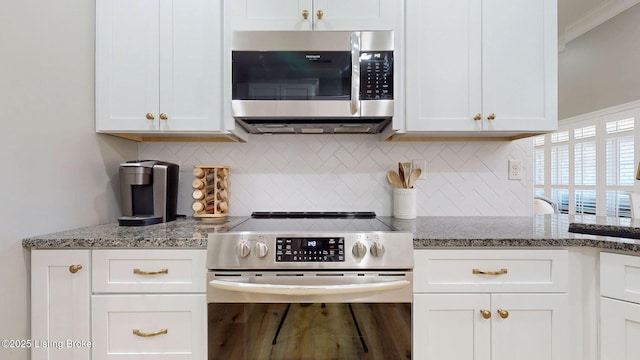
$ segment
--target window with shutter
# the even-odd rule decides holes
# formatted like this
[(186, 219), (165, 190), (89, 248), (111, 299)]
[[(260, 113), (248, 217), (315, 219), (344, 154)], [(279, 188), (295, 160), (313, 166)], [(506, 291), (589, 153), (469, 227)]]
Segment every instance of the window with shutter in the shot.
[(630, 217), (629, 193), (634, 191), (636, 168), (635, 146), (637, 134), (635, 120), (640, 117), (640, 104), (624, 111), (602, 111), (591, 116), (587, 115), (562, 123), (557, 133), (538, 136), (533, 139), (534, 151), (534, 195), (544, 195), (557, 202), (560, 212), (571, 214), (590, 214), (604, 216)]

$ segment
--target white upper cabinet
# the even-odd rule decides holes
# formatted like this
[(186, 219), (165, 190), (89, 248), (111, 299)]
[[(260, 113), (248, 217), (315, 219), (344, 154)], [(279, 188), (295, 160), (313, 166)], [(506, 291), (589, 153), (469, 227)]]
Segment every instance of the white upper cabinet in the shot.
[(536, 133), (554, 131), (557, 127), (557, 0), (453, 0), (449, 1), (431, 0), (407, 0), (405, 21), (406, 45), (406, 131), (438, 134), (487, 133), (509, 136), (521, 133)]
[(225, 7), (228, 20), (234, 30), (272, 30), (276, 31), (299, 30), (345, 30), (395, 30), (396, 13), (399, 2), (392, 0), (273, 0), (269, 1), (259, 0), (225, 0)]
[(222, 13), (221, 0), (141, 0), (137, 1), (117, 0), (97, 0), (96, 5), (97, 16), (96, 45), (96, 124), (98, 132), (149, 133), (160, 132), (174, 133), (203, 132), (219, 132), (223, 130), (221, 112), (222, 86), (221, 80), (222, 70)]

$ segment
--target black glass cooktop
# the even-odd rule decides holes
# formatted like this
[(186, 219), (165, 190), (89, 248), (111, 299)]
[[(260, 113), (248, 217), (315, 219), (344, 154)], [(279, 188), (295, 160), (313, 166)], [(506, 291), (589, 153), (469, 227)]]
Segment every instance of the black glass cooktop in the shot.
[(253, 212), (251, 218), (230, 229), (234, 231), (273, 232), (318, 232), (373, 231), (393, 231), (391, 227), (378, 220), (374, 212)]

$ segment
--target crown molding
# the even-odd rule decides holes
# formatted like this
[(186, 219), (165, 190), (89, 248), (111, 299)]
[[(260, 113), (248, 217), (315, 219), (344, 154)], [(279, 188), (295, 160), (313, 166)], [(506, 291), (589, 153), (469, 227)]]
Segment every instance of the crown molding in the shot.
[(609, 0), (592, 10), (584, 16), (569, 25), (560, 33), (559, 40), (559, 50), (562, 51), (568, 43), (621, 13), (640, 2), (640, 0)]

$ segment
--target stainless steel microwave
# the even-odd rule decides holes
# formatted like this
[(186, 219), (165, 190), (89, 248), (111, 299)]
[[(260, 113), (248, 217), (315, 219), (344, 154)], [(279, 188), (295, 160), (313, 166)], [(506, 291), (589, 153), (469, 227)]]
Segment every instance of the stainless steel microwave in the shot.
[(355, 32), (329, 31), (240, 31), (232, 33), (232, 113), (237, 122), (250, 133), (379, 133), (390, 121), (394, 112), (394, 39), (392, 31), (359, 31)]

